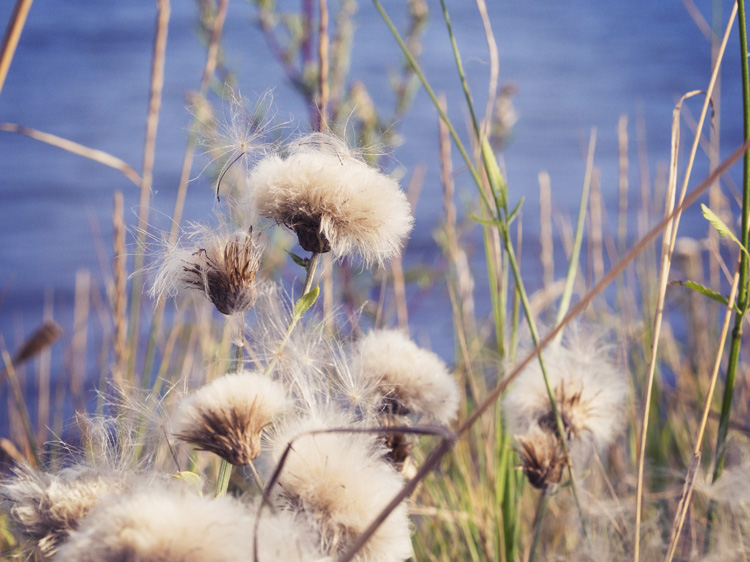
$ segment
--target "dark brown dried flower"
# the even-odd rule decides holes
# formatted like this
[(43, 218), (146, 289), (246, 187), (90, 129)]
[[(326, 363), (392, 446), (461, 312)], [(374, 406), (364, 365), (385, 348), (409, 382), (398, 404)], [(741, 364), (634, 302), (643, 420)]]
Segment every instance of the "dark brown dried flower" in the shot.
[(181, 289), (196, 289), (202, 291), (222, 314), (229, 315), (247, 312), (254, 304), (256, 299), (255, 277), (260, 266), (261, 249), (257, 239), (253, 235), (252, 226), (248, 231), (229, 235), (209, 234), (197, 251), (177, 248), (167, 254), (162, 263), (151, 294), (160, 298), (162, 295), (173, 296)]
[(521, 459), (521, 466), (531, 485), (538, 489), (544, 489), (551, 484), (555, 484), (560, 482), (565, 464), (565, 455), (556, 435), (535, 425), (531, 430), (524, 435), (515, 437), (518, 447), (518, 453)]
[(260, 373), (243, 372), (223, 376), (206, 385), (188, 397), (180, 404), (176, 417), (176, 434), (179, 439), (190, 443), (202, 450), (213, 452), (231, 464), (241, 466), (250, 464), (260, 453), (261, 431), (271, 422), (274, 417), (288, 408), (289, 404), (284, 388), (279, 383)]

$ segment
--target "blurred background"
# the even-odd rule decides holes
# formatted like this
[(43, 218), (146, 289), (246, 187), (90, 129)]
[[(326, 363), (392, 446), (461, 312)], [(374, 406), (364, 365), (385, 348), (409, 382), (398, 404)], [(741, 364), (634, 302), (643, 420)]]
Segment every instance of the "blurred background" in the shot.
[[(711, 69), (711, 42), (688, 9), (697, 10), (706, 26), (721, 35), (731, 7), (729, 2), (634, 1), (617, 3), (586, 0), (575, 2), (490, 0), (488, 7), (500, 54), (500, 86), (507, 86), (506, 136), (501, 147), (512, 205), (524, 197), (522, 268), (531, 291), (543, 284), (539, 263), (539, 171), (550, 173), (553, 213), (574, 222), (586, 166), (585, 156), (592, 127), (597, 129), (595, 164), (600, 170), (600, 189), (610, 228), (615, 228), (618, 202), (618, 120), (627, 116), (630, 193), (633, 198), (661, 177), (669, 160), (672, 109), (681, 94), (707, 87)], [(35, 0), (0, 99), (0, 120), (44, 131), (110, 153), (141, 170), (156, 6), (151, 0), (121, 2)], [(20, 135), (0, 131), (0, 334), (12, 350), (40, 323), (46, 308), (64, 328), (71, 326), (76, 277), (90, 271), (91, 313), (104, 309), (103, 272), (111, 266), (113, 192), (124, 193), (126, 224), (135, 225), (139, 190), (117, 171)], [(198, 87), (206, 53), (198, 34), (198, 4), (173, 1), (167, 48), (164, 91), (157, 141), (151, 224), (155, 231), (169, 228), (190, 122), (188, 93)], [(420, 89), (410, 110), (396, 124), (398, 144), (390, 148), (382, 165), (403, 178), (404, 187), (417, 169), (424, 166), (425, 178), (416, 210), (416, 226), (404, 257), (405, 267), (441, 267), (441, 251), (433, 235), (444, 214), (439, 176), (436, 110)], [(250, 100), (272, 89), (279, 121), (293, 120), (292, 128), (310, 130), (308, 106), (273, 57), (257, 24), (257, 7), (246, 1), (232, 1), (224, 31), (224, 63), (236, 78), (235, 89)], [(376, 106), (389, 113), (395, 101), (390, 78), (404, 65), (401, 52), (371, 3), (362, 1), (353, 16), (355, 27), (349, 80), (364, 83)], [(463, 133), (468, 118), (438, 2), (429, 2), (430, 15), (422, 40), (421, 65), (436, 91), (446, 93), (451, 117)], [(473, 1), (449, 0), (448, 5), (477, 108), (486, 104), (489, 68), (484, 32)], [(721, 130), (720, 156), (726, 156), (742, 139), (739, 47), (735, 28), (724, 63), (715, 126)], [(453, 342), (448, 294), (438, 285), (433, 289), (441, 305), (428, 298), (409, 299), (410, 326), (415, 337), (450, 358)], [(199, 175), (209, 159), (196, 157), (186, 203), (185, 220), (208, 220), (217, 208), (210, 174)], [(473, 209), (471, 181), (454, 153), (457, 198), (468, 211)], [(680, 228), (682, 234), (702, 238), (709, 228), (695, 207), (687, 213)], [(405, 2), (387, 0), (384, 5), (402, 32), (409, 22)], [(708, 158), (700, 155), (693, 176), (699, 182), (708, 172)], [(12, 11), (13, 0), (0, 0), (3, 26)], [(477, 309), (489, 306), (478, 278)], [(694, 116), (700, 113), (701, 97), (687, 103)], [(555, 259), (558, 277), (564, 273), (565, 258)], [(469, 258), (484, 263), (480, 244)], [(128, 249), (134, 254), (134, 235), (129, 232)], [(558, 241), (560, 223), (554, 223), (553, 237)], [(58, 346), (55, 352), (61, 360), (65, 346)], [(279, 2), (295, 10), (298, 2)]]

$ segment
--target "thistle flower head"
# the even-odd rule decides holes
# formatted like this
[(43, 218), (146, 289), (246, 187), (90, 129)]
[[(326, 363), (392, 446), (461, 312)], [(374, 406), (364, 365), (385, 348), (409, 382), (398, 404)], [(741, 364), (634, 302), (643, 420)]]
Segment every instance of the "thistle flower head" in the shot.
[[(576, 449), (585, 455), (588, 443), (600, 449), (612, 443), (622, 429), (629, 390), (624, 376), (611, 356), (609, 349), (600, 342), (580, 335), (564, 344), (548, 349), (542, 352), (550, 383), (568, 439), (573, 446), (571, 450), (575, 457)], [(535, 361), (521, 373), (503, 399), (504, 414), (510, 434), (522, 435), (535, 425), (553, 434), (557, 433), (556, 423), (539, 363)]]
[[(278, 462), (292, 438), (300, 435), (293, 443), (282, 470), (278, 485), (274, 491), (274, 501), (278, 507), (304, 515), (319, 537), (322, 553), (334, 555), (346, 549), (359, 536), (399, 490), (403, 484), (401, 478), (382, 458), (382, 451), (378, 446), (375, 436), (363, 434), (330, 433), (326, 434), (302, 435), (308, 431), (332, 426), (324, 422), (305, 420), (288, 428), (274, 439), (274, 457)], [(405, 506), (401, 505), (392, 512), (359, 553), (357, 561), (390, 561), (407, 559), (412, 554), (408, 519)]]
[(457, 413), (459, 402), (459, 392), (458, 385), (448, 371), (446, 365), (435, 353), (419, 347), (410, 340), (403, 332), (396, 330), (376, 330), (371, 332), (360, 341), (357, 351), (356, 360), (363, 377), (375, 381), (382, 398), (381, 407), (396, 415), (421, 414), (438, 423), (445, 424), (454, 419)]
[(530, 430), (523, 435), (515, 437), (518, 453), (521, 460), (521, 468), (532, 486), (539, 489), (545, 489), (548, 485), (559, 483), (562, 476), (562, 472), (565, 465), (565, 454), (555, 433), (545, 430), (537, 426), (533, 426)]
[(221, 233), (210, 233), (203, 229), (196, 232), (193, 238), (199, 238), (196, 244), (189, 248), (175, 247), (168, 251), (161, 262), (157, 276), (151, 291), (152, 296), (159, 298), (163, 296), (175, 296), (178, 291), (186, 289), (199, 290), (209, 299), (222, 314), (229, 315), (246, 312), (252, 307), (256, 299), (255, 277), (260, 266), (262, 247), (250, 228), (247, 232)]
[(259, 455), (262, 429), (271, 423), (274, 417), (288, 409), (290, 405), (286, 392), (281, 384), (259, 373), (241, 372), (220, 377), (196, 391), (181, 402), (176, 413), (175, 432), (178, 438), (205, 450), (215, 453), (233, 465), (247, 465)]
[(313, 133), (291, 144), (285, 157), (273, 154), (261, 160), (249, 175), (250, 194), (248, 204), (261, 215), (294, 230), (303, 249), (318, 253), (331, 252), (337, 258), (357, 252), (366, 264), (377, 263), (382, 265), (384, 261), (398, 254), (413, 224), (409, 205), (397, 182), (364, 163), (338, 138), (330, 134)]
[(252, 549), (252, 516), (236, 501), (229, 497), (209, 498), (190, 493), (185, 489), (144, 489), (129, 495), (104, 501), (92, 511), (59, 552), (55, 560), (61, 562), (124, 562), (147, 561), (170, 562), (234, 562), (247, 559)]
[(13, 476), (0, 484), (0, 511), (9, 513), (13, 531), (20, 540), (22, 551), (30, 557), (51, 558), (68, 537), (79, 525), (81, 521), (102, 497), (120, 492), (129, 487), (133, 480), (120, 473), (103, 471), (82, 466), (76, 466), (64, 469), (57, 473), (46, 473), (20, 466), (15, 469)]

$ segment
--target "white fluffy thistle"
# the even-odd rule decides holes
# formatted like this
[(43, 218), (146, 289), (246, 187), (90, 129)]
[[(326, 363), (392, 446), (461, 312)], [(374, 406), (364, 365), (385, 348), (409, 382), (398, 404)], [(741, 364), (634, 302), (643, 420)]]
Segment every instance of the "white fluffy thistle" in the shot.
[(447, 367), (437, 354), (419, 347), (402, 332), (398, 330), (374, 330), (360, 340), (355, 355), (355, 364), (364, 378), (373, 381), (385, 404), (390, 405), (394, 414), (420, 414), (433, 421), (442, 424), (447, 424), (456, 417), (459, 403), (459, 389), (457, 383), (448, 371)]
[[(587, 444), (601, 449), (612, 443), (623, 429), (629, 393), (624, 371), (614, 362), (609, 349), (600, 342), (579, 335), (565, 344), (545, 349), (542, 353), (550, 382), (574, 456), (579, 452), (582, 457), (590, 450)], [(509, 433), (513, 435), (524, 435), (535, 425), (554, 434), (557, 430), (543, 376), (538, 362), (534, 361), (521, 374), (506, 393), (503, 400), (503, 410)]]
[(23, 466), (15, 468), (13, 476), (0, 484), (0, 511), (9, 513), (12, 528), (21, 544), (21, 551), (30, 558), (50, 559), (88, 513), (103, 497), (121, 492), (131, 486), (133, 478), (121, 472), (100, 470), (84, 466), (69, 467), (56, 473), (46, 473)]
[[(329, 433), (302, 436), (294, 440), (274, 492), (274, 502), (278, 507), (303, 515), (317, 532), (322, 553), (332, 555), (339, 554), (348, 548), (403, 486), (402, 478), (383, 460), (383, 451), (377, 444), (376, 436), (365, 434)], [(401, 504), (393, 511), (359, 552), (356, 559), (363, 562), (385, 562), (405, 560), (412, 555), (409, 523), (405, 505)], [(341, 419), (332, 419), (328, 423), (318, 420), (305, 420), (290, 427), (274, 438), (273, 456), (278, 462), (292, 438), (310, 431), (338, 426), (335, 422), (340, 421), (345, 428), (347, 424)]]
[(256, 298), (256, 289), (255, 278), (260, 265), (262, 246), (257, 236), (253, 236), (252, 227), (247, 231), (227, 232), (222, 227), (216, 232), (212, 232), (205, 228), (200, 228), (190, 235), (193, 243), (188, 247), (175, 246), (166, 250), (160, 262), (157, 275), (150, 293), (154, 298), (171, 297), (184, 290), (197, 290), (202, 292), (222, 314), (228, 315), (244, 313), (254, 305)]
[(331, 252), (337, 259), (355, 253), (367, 264), (377, 263), (381, 265), (393, 256), (399, 255), (405, 239), (413, 225), (410, 207), (405, 195), (400, 189), (397, 182), (363, 162), (338, 138), (330, 134), (312, 133), (290, 144), (285, 158), (274, 153), (261, 160), (249, 175), (250, 194), (246, 204), (260, 215), (287, 226), (295, 231), (303, 250), (319, 253)]
[(175, 432), (177, 437), (194, 445), (203, 450), (211, 451), (233, 465), (249, 465), (260, 453), (262, 431), (277, 416), (292, 407), (283, 385), (260, 373), (240, 372), (220, 377), (191, 394), (181, 402), (175, 415)]
[(251, 558), (253, 518), (245, 508), (231, 497), (209, 498), (190, 493), (185, 489), (153, 489), (147, 488), (126, 496), (104, 501), (91, 512), (54, 559), (58, 562), (121, 562), (125, 561), (192, 562), (234, 562)]

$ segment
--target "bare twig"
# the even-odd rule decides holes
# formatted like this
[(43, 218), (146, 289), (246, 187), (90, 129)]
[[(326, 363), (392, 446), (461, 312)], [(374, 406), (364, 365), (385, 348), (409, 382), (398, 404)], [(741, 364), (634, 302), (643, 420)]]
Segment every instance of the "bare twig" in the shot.
[(0, 49), (0, 91), (1, 93), (9, 69), (29, 11), (33, 0), (17, 0), (10, 18)]
[(47, 133), (12, 123), (0, 123), (0, 131), (2, 131), (24, 135), (33, 139), (62, 149), (120, 171), (124, 175), (133, 183), (137, 186), (141, 185), (142, 181), (141, 177), (134, 168), (122, 160), (108, 153), (82, 145), (73, 141)]

